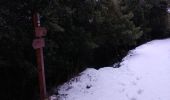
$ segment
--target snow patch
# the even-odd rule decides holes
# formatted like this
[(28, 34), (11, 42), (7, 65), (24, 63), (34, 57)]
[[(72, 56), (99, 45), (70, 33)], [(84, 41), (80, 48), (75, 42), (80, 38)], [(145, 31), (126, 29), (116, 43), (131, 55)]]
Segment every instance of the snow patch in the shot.
[(133, 50), (129, 51), (129, 54), (124, 58), (120, 64), (120, 68), (107, 67), (101, 68), (98, 70), (91, 68), (89, 68), (84, 71), (78, 76), (72, 79), (56, 89), (58, 91), (58, 95), (54, 96), (55, 98), (50, 100), (169, 100), (170, 98), (170, 94), (169, 96), (170, 90), (170, 39), (165, 39), (163, 40), (158, 40), (152, 41), (138, 47)]

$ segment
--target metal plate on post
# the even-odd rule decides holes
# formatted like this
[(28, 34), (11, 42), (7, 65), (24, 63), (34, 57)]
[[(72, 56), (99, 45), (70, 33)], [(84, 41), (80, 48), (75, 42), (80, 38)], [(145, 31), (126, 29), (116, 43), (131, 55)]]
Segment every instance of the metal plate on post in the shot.
[(34, 39), (32, 45), (34, 49), (42, 48), (46, 45), (45, 44), (44, 38), (39, 38), (41, 39)]

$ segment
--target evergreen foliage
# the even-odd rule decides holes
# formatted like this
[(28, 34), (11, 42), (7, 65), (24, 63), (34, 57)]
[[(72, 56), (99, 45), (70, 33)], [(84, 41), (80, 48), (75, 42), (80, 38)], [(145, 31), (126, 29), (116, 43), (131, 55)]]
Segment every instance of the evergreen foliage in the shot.
[(148, 41), (157, 38), (155, 39), (161, 38), (165, 38), (169, 36), (170, 36), (169, 31), (167, 28), (168, 17), (167, 14), (167, 8), (168, 4), (166, 0), (133, 0), (125, 0), (128, 6), (128, 7), (133, 13), (134, 14), (133, 21), (134, 22), (136, 26), (140, 26), (144, 33), (140, 40), (143, 44), (144, 41)]

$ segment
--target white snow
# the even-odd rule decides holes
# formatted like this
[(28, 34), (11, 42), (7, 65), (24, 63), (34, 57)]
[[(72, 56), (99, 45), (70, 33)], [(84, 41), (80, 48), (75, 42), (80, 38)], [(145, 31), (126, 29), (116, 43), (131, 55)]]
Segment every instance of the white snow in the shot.
[(78, 76), (72, 79), (56, 89), (57, 92), (58, 90), (58, 95), (56, 95), (56, 99), (52, 99), (55, 100), (170, 100), (170, 45), (170, 39), (167, 39), (163, 40), (158, 40), (152, 41), (138, 47), (133, 50), (131, 50), (127, 56), (122, 60), (120, 68), (106, 67), (102, 68), (98, 70), (91, 68), (89, 68), (84, 71)]
[(167, 12), (170, 13), (170, 8), (167, 8)]

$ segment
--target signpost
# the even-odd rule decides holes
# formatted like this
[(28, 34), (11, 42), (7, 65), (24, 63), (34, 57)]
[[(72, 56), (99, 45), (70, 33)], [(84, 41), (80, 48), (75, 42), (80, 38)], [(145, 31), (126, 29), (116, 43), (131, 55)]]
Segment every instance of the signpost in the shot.
[(40, 18), (40, 17), (39, 13), (35, 13), (33, 16), (33, 22), (35, 29), (35, 37), (36, 37), (33, 41), (32, 45), (33, 47), (36, 51), (37, 62), (38, 70), (39, 85), (40, 91), (40, 100), (47, 100), (46, 85), (45, 78), (44, 63), (43, 52), (43, 48), (45, 45), (44, 37), (43, 39), (42, 37), (46, 35), (47, 31), (44, 27), (41, 27)]

